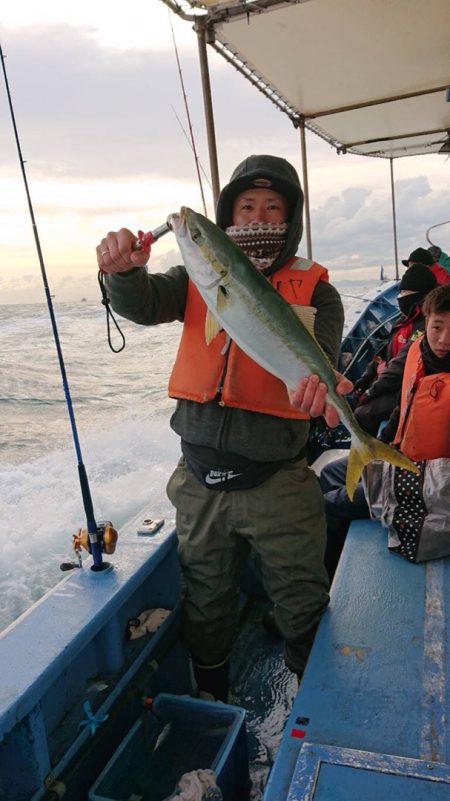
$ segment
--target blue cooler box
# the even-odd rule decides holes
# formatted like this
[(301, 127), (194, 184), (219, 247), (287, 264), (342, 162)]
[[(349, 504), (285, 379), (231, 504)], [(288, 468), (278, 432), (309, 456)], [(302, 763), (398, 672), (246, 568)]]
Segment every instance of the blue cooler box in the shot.
[(132, 727), (90, 790), (89, 801), (128, 801), (130, 797), (147, 801), (162, 801), (172, 794), (182, 775), (193, 770), (210, 768), (215, 772), (217, 784), (222, 792), (224, 801), (244, 801), (248, 799), (250, 786), (245, 723), (245, 711), (241, 708), (217, 702), (211, 702), (169, 694), (160, 694), (154, 699), (152, 711), (146, 712)]

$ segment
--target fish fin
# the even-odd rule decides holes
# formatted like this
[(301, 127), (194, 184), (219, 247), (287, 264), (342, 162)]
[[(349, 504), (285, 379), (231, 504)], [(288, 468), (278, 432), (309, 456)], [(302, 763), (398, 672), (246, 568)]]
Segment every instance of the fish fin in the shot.
[(221, 355), (225, 355), (227, 352), (231, 342), (231, 339), (228, 333), (225, 332), (226, 336), (225, 337), (225, 343), (221, 351)]
[(314, 328), (315, 316), (317, 311), (316, 307), (303, 305), (291, 304), (291, 307), (295, 313), (298, 318), (303, 324), (307, 329), (311, 335), (315, 337)]
[(364, 439), (354, 435), (352, 438), (352, 443), (348, 459), (346, 479), (346, 488), (349, 499), (352, 500), (355, 489), (363, 470), (364, 466), (375, 460), (383, 460), (394, 465), (415, 473), (419, 473), (417, 466), (406, 456), (383, 442), (368, 435), (364, 435)]
[[(222, 326), (217, 320), (212, 312), (208, 309), (205, 321), (205, 335), (206, 343), (209, 345), (216, 335), (222, 330)], [(223, 311), (227, 304), (227, 292), (225, 288), (219, 285), (217, 289), (216, 307), (219, 312)]]
[(227, 298), (227, 291), (225, 287), (220, 283), (217, 288), (216, 308), (219, 312), (223, 311), (226, 307), (228, 303)]
[(210, 311), (208, 308), (205, 320), (205, 339), (208, 346), (214, 338), (219, 332), (221, 329), (221, 325)]

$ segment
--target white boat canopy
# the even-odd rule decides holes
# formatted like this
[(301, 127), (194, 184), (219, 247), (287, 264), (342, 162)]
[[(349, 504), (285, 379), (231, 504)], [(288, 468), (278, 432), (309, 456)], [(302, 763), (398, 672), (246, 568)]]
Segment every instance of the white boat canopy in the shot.
[(386, 158), (450, 151), (450, 0), (283, 0), (244, 0), (196, 3), (185, 0), (163, 0), (182, 17), (198, 19), (205, 28), (207, 42), (215, 48), (265, 94), (300, 127), (305, 126), (326, 140), (339, 151)]
[(220, 191), (206, 44), (212, 46), (291, 119), (300, 132), (307, 254), (311, 259), (312, 249), (305, 130), (309, 129), (341, 152), (389, 159), (390, 167), (395, 268), (399, 275), (393, 160), (399, 157), (435, 153), (450, 154), (450, 0), (218, 0), (161, 0), (182, 18), (194, 22), (198, 40), (213, 191), (215, 203)]

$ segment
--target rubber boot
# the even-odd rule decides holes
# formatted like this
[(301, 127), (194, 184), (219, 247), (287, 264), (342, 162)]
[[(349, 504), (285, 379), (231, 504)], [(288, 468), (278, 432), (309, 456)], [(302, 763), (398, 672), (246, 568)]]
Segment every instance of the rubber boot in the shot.
[(275, 618), (275, 614), (273, 608), (271, 608), (265, 612), (262, 618), (262, 623), (264, 628), (270, 636), (274, 641), (281, 640), (283, 639), (282, 635), (277, 625)]
[(229, 689), (229, 658), (221, 663), (209, 666), (201, 665), (197, 663), (193, 662), (193, 671), (200, 697), (210, 697), (214, 700), (222, 701), (226, 703), (228, 699)]

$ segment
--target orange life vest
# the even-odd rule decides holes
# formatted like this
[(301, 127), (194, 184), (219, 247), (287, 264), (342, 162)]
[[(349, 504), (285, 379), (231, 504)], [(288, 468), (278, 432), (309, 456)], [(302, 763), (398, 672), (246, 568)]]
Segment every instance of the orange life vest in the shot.
[(441, 372), (425, 376), (420, 348), (421, 337), (413, 342), (407, 354), (403, 377), (401, 395), (400, 419), (394, 442), (406, 456), (417, 461), (450, 457), (450, 372)]
[[(188, 292), (182, 336), (176, 359), (169, 382), (169, 393), (171, 397), (193, 400), (202, 403), (213, 399), (220, 393), (220, 404), (273, 415), (297, 419), (309, 419), (308, 415), (292, 407), (284, 383), (262, 368), (231, 341), (227, 353), (222, 353), (226, 340), (225, 331), (220, 331), (208, 346), (205, 340), (205, 321), (207, 307), (193, 282), (189, 280)], [(288, 303), (298, 305), (310, 305), (314, 290), (319, 280), (328, 280), (328, 273), (321, 265), (302, 258), (293, 258), (269, 278), (272, 284)]]

